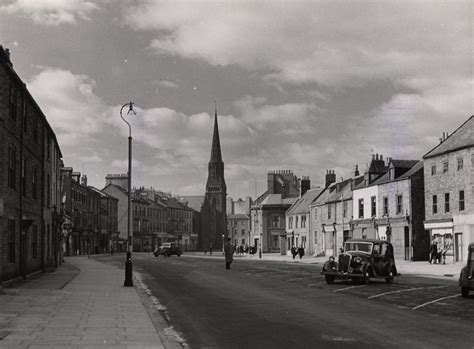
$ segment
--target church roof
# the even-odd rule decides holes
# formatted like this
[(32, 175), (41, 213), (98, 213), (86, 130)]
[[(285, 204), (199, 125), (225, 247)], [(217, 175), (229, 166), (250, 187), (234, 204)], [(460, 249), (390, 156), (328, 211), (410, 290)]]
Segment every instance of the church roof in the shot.
[(217, 115), (217, 109), (216, 107), (215, 114), (214, 127), (212, 144), (211, 151), (211, 156), (210, 161), (213, 162), (222, 162), (222, 158), (221, 151), (219, 133)]

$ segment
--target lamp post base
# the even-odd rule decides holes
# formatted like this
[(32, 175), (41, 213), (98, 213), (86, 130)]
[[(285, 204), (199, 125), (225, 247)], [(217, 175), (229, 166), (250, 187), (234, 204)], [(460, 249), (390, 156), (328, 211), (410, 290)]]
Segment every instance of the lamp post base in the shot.
[(133, 287), (133, 264), (131, 260), (131, 252), (127, 252), (127, 259), (125, 265), (125, 276), (124, 287)]

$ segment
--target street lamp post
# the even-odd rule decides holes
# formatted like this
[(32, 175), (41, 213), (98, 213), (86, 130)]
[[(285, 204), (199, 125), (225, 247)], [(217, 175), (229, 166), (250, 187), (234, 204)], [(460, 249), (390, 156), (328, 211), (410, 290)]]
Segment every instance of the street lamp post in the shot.
[(129, 122), (124, 118), (122, 113), (124, 109), (127, 105), (129, 109), (127, 112), (128, 116), (131, 112), (135, 115), (137, 114), (133, 109), (133, 104), (130, 100), (130, 102), (123, 105), (120, 110), (120, 115), (123, 121), (127, 124), (129, 129), (128, 146), (128, 203), (127, 226), (127, 255), (125, 267), (125, 277), (124, 286), (129, 287), (133, 287), (133, 265), (131, 259), (131, 253), (132, 249), (131, 244), (131, 237), (130, 233), (131, 227), (131, 192), (132, 170), (132, 145), (131, 126)]

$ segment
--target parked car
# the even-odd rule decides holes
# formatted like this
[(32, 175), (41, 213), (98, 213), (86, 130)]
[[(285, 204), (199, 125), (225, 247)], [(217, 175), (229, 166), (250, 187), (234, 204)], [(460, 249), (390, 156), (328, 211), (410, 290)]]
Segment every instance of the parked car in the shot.
[(178, 243), (170, 242), (166, 242), (168, 243), (164, 243), (157, 249), (154, 252), (155, 257), (157, 257), (160, 255), (162, 255), (166, 257), (170, 257), (172, 255), (176, 255), (179, 257), (182, 253), (180, 246)]
[(345, 242), (343, 251), (339, 256), (337, 262), (334, 256), (329, 257), (329, 260), (324, 264), (321, 272), (325, 277), (327, 284), (332, 284), (335, 279), (351, 279), (355, 282), (359, 282), (368, 284), (371, 278), (385, 279), (386, 283), (393, 283), (394, 277), (399, 275), (396, 269), (392, 244), (385, 240), (352, 239)]
[(459, 279), (459, 285), (461, 288), (461, 296), (467, 298), (469, 295), (469, 291), (474, 289), (474, 279), (473, 281), (474, 275), (474, 243), (471, 243), (468, 247), (468, 256), (467, 265), (462, 268)]

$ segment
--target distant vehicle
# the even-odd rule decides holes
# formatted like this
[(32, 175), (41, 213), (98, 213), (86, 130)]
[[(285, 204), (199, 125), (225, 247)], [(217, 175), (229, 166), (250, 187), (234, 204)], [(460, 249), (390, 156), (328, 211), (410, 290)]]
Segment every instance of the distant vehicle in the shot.
[(323, 266), (321, 274), (325, 275), (326, 284), (332, 284), (335, 279), (351, 279), (355, 282), (368, 284), (371, 278), (385, 279), (386, 283), (393, 283), (394, 277), (399, 275), (396, 269), (392, 244), (385, 240), (354, 239), (345, 242), (343, 251), (338, 258), (337, 262), (332, 255), (329, 259)]
[(179, 257), (182, 253), (181, 249), (179, 244), (174, 242), (166, 242), (168, 243), (163, 243), (160, 247), (155, 250), (154, 253), (155, 257), (157, 257), (160, 255), (162, 255), (166, 257), (170, 257), (172, 255), (176, 255)]
[(473, 281), (474, 275), (474, 243), (471, 243), (468, 247), (468, 256), (467, 265), (462, 268), (459, 279), (459, 285), (461, 288), (461, 296), (467, 298), (469, 295), (469, 291), (474, 289), (474, 279)]

